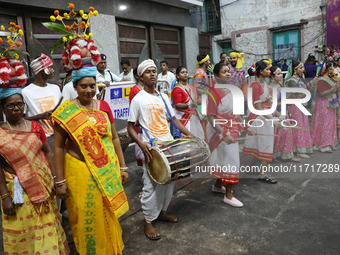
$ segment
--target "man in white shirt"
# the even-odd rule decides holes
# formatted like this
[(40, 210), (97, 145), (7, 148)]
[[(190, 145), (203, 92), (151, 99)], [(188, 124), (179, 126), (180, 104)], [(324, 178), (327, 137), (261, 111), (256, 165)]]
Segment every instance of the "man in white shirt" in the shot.
[[(144, 84), (144, 89), (139, 92), (133, 99), (131, 103), (128, 121), (128, 131), (130, 136), (139, 146), (143, 152), (146, 161), (151, 160), (150, 145), (150, 139), (157, 139), (158, 141), (173, 140), (166, 117), (170, 114), (173, 118), (180, 131), (188, 136), (191, 133), (176, 119), (174, 111), (171, 106), (169, 98), (163, 94), (163, 99), (154, 87), (157, 81), (157, 71), (156, 66), (151, 59), (142, 62), (138, 67), (137, 73)], [(160, 239), (160, 235), (151, 223), (156, 219), (175, 223), (179, 221), (178, 217), (165, 214), (173, 194), (174, 182), (165, 185), (161, 185), (154, 182), (149, 176), (146, 169), (146, 165), (144, 160), (143, 165), (143, 187), (141, 201), (144, 218), (144, 232), (147, 237), (152, 240)], [(143, 135), (142, 139), (139, 138), (133, 126), (137, 120), (141, 126), (143, 131)], [(169, 113), (167, 112), (164, 102), (165, 101), (169, 109)]]
[(132, 70), (130, 62), (128, 59), (124, 59), (120, 61), (121, 69), (124, 71), (118, 76), (127, 81), (134, 81), (132, 82), (136, 83), (136, 81), (133, 74), (133, 68)]
[(22, 90), (23, 97), (26, 104), (26, 109), (25, 111), (26, 115), (25, 119), (40, 121), (47, 137), (50, 147), (53, 143), (53, 136), (52, 138), (54, 132), (52, 123), (49, 119), (55, 108), (59, 103), (61, 98), (61, 94), (60, 90), (58, 86), (54, 84), (47, 83), (47, 80), (53, 78), (54, 74), (53, 63), (51, 59), (45, 54), (40, 54), (42, 55), (31, 62), (31, 67), (35, 75), (34, 81), (29, 85)]
[(104, 84), (105, 86), (109, 86), (111, 82), (117, 82), (124, 81), (120, 77), (113, 73), (108, 69), (107, 68), (107, 56), (104, 54), (100, 54), (101, 56), (101, 63), (100, 61), (97, 65), (97, 70), (96, 83), (99, 84)]
[(167, 80), (171, 86), (172, 83), (176, 78), (174, 74), (172, 72), (168, 71), (168, 62), (166, 60), (162, 60), (160, 63), (160, 68), (162, 72), (158, 74), (158, 80)]

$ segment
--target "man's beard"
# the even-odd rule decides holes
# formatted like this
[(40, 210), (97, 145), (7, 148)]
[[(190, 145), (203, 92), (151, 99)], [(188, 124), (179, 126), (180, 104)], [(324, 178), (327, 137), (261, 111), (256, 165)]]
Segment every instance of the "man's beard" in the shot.
[(235, 61), (229, 63), (235, 68), (237, 63), (237, 61), (233, 62)]

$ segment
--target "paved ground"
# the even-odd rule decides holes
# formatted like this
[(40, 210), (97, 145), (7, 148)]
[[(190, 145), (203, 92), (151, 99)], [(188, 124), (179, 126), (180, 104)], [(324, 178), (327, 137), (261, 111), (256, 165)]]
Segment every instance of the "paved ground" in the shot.
[[(340, 245), (338, 241), (340, 237), (340, 204), (339, 173), (330, 176), (324, 173), (316, 173), (318, 164), (322, 163), (333, 164), (339, 164), (340, 150), (330, 154), (315, 152), (312, 158), (302, 160), (300, 164), (309, 164), (314, 165), (314, 173), (309, 169), (307, 173), (301, 174), (281, 174), (278, 185), (270, 185), (256, 180), (257, 173), (242, 173), (240, 183), (234, 188), (234, 195), (244, 203), (244, 208), (233, 208), (223, 203), (223, 194), (211, 193), (211, 185), (215, 182), (210, 179), (193, 179), (187, 178), (176, 182), (176, 192), (168, 211), (180, 217), (181, 222), (176, 224), (157, 222), (156, 226), (162, 235), (162, 239), (157, 241), (151, 241), (146, 238), (143, 232), (139, 198), (142, 185), (140, 180), (142, 170), (134, 162), (133, 149), (129, 148), (125, 155), (128, 162), (130, 177), (129, 183), (125, 187), (131, 209), (121, 220), (125, 245), (124, 254), (261, 254), (328, 254), (340, 254)], [(70, 245), (73, 250), (72, 254), (76, 254), (66, 216), (63, 223), (69, 236)], [(249, 164), (250, 158), (243, 157), (241, 161), (244, 165)], [(290, 168), (289, 163), (283, 164)]]

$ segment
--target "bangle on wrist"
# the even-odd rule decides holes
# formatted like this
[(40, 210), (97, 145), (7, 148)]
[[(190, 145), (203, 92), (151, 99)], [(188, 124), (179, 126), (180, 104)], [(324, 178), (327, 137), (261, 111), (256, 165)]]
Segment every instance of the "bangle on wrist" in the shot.
[(55, 183), (56, 185), (66, 183), (66, 179), (65, 179), (61, 181), (56, 181)]
[(55, 184), (56, 187), (60, 187), (66, 184), (66, 181), (61, 183)]
[(1, 200), (5, 199), (7, 197), (11, 196), (11, 192), (9, 192), (5, 194), (0, 196)]
[(120, 171), (123, 172), (128, 172), (128, 167), (120, 167)]

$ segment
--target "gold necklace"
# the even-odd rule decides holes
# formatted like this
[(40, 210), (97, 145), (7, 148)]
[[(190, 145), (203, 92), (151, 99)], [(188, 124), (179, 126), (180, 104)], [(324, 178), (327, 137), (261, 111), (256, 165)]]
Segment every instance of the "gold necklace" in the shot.
[[(79, 99), (77, 97), (77, 99), (79, 103), (80, 108), (83, 108), (86, 112), (88, 116), (88, 118), (91, 124), (95, 125), (97, 122), (96, 118), (92, 116), (91, 117), (92, 113), (90, 114), (91, 113), (87, 110), (88, 108), (86, 106), (82, 105)], [(91, 110), (93, 110), (93, 100), (92, 98), (91, 105)]]
[[(25, 130), (27, 133), (28, 129), (25, 119), (24, 121), (25, 129), (27, 130)], [(16, 129), (13, 129), (9, 122), (7, 120), (7, 123), (11, 130), (14, 130)], [(17, 130), (15, 131), (19, 131), (21, 130)]]

